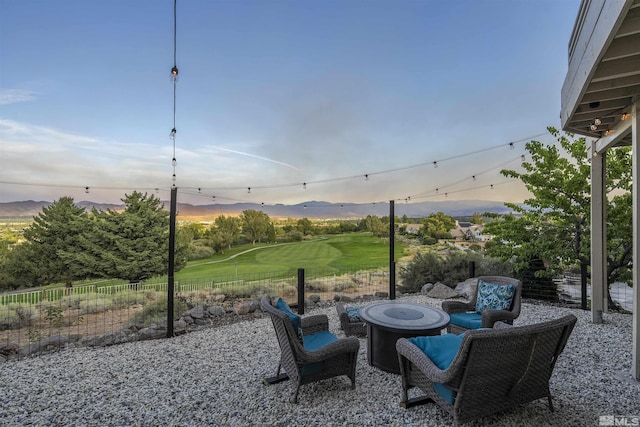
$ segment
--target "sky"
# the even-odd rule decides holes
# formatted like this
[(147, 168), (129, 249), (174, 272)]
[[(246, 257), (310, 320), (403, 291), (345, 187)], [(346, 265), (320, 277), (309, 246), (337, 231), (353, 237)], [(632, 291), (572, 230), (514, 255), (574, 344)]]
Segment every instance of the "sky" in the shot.
[[(198, 204), (249, 202), (271, 204), (294, 204), (312, 200), (336, 203), (371, 203), (394, 200), (407, 202), (466, 199), (521, 202), (530, 195), (521, 183), (500, 175), (501, 168), (519, 170), (526, 142), (534, 139), (550, 145), (556, 140), (546, 132), (547, 125), (560, 128), (560, 92), (567, 70), (569, 42), (580, 0), (289, 0), (178, 0), (174, 41), (174, 0), (59, 0), (0, 0), (0, 201), (55, 200), (62, 196), (113, 204), (137, 189), (168, 201), (172, 185), (178, 188), (178, 202)], [(175, 60), (179, 73), (175, 87), (169, 74)], [(170, 139), (175, 117), (176, 138)]]

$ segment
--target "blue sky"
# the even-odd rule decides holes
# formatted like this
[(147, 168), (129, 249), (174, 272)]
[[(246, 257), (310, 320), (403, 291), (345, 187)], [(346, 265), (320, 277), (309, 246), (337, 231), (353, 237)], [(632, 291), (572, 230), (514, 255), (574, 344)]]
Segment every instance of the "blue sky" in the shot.
[[(478, 199), (520, 202), (528, 196), (522, 185), (499, 175), (500, 168), (518, 169), (525, 142), (532, 137), (548, 144), (555, 140), (544, 132), (549, 125), (559, 128), (560, 92), (567, 68), (567, 48), (580, 0), (385, 1), (367, 0), (277, 1), (177, 0), (177, 63), (180, 73), (176, 88), (176, 180), (180, 202), (199, 204), (245, 202), (290, 204), (313, 200), (364, 203), (407, 199), (411, 202), (451, 199)], [(54, 200), (66, 194), (80, 200), (116, 202), (132, 190), (153, 191), (166, 200), (172, 183), (173, 86), (169, 78), (173, 60), (173, 0), (46, 1), (0, 0), (0, 202), (19, 200)]]

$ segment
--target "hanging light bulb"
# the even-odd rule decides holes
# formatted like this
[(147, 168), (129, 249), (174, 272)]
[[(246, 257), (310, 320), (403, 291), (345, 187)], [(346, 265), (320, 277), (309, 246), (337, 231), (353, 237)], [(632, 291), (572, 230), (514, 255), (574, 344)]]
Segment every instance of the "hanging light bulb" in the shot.
[(87, 187), (89, 186), (85, 187), (85, 193), (89, 193), (89, 187)]
[(169, 135), (171, 140), (175, 140), (176, 132), (177, 132), (175, 128), (174, 128), (170, 131), (170, 135)]
[(368, 181), (369, 179), (369, 175), (367, 174), (365, 174), (365, 180)]
[(448, 197), (448, 193), (445, 193), (445, 197)]
[(172, 176), (172, 180), (174, 183), (175, 186), (176, 179), (176, 175), (175, 172)]
[(594, 120), (594, 124), (597, 126), (599, 126), (602, 122), (599, 118), (595, 118)]
[(261, 202), (261, 207), (264, 207), (264, 202)]
[(472, 177), (473, 182), (474, 181), (476, 181), (476, 177), (474, 174)]
[(437, 161), (433, 161), (434, 168), (437, 168), (438, 166), (438, 165)]
[(490, 186), (490, 189), (493, 189), (494, 187), (494, 186), (492, 183)]
[(177, 67), (177, 66), (174, 65), (171, 70), (171, 80), (173, 83), (177, 82), (178, 78), (179, 71)]
[(198, 193), (201, 194), (201, 188), (198, 188)]
[(525, 154), (521, 155), (521, 161), (524, 162), (525, 160), (525, 155), (523, 155)]
[(251, 193), (251, 187), (248, 187), (248, 193)]
[(215, 200), (216, 198), (215, 194), (214, 196), (213, 194), (212, 199)]
[(621, 120), (624, 121), (630, 118), (630, 114), (626, 113), (623, 113), (621, 117)]
[(175, 167), (177, 165), (177, 161), (175, 157), (172, 159), (172, 166)]
[(439, 188), (437, 188), (435, 189), (436, 195), (439, 191)]
[(514, 150), (515, 148), (515, 146), (513, 142), (510, 142), (509, 145), (511, 150)]
[(303, 189), (306, 189), (307, 187), (306, 181), (304, 184), (303, 182)]
[(306, 203), (304, 206), (303, 204), (303, 209), (305, 209), (305, 211), (307, 207)]

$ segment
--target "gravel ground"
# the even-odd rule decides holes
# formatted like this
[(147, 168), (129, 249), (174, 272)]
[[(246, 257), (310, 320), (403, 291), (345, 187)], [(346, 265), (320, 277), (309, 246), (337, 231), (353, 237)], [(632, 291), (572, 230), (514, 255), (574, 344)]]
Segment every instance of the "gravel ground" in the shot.
[[(366, 357), (366, 340), (362, 338), (357, 370), (357, 387), (352, 391), (347, 377), (340, 377), (301, 387), (298, 405), (288, 403), (292, 385), (286, 382), (265, 387), (261, 379), (274, 375), (279, 360), (279, 351), (271, 322), (265, 318), (202, 330), (170, 339), (129, 343), (103, 348), (77, 348), (0, 364), (0, 426), (189, 426), (222, 425), (246, 426), (261, 425), (286, 426), (292, 425), (317, 426), (339, 425), (392, 426), (449, 426), (453, 418), (432, 403), (406, 410), (399, 407), (401, 388), (400, 377), (369, 366)], [(640, 416), (640, 383), (630, 378), (632, 315), (605, 314), (605, 325), (595, 325), (590, 322), (590, 312), (525, 303), (516, 324), (529, 324), (573, 313), (578, 317), (578, 323), (556, 367), (551, 385), (556, 412), (549, 412), (545, 398), (467, 425), (480, 426), (597, 426), (601, 415)], [(309, 312), (329, 315), (331, 330), (342, 337), (334, 306)], [(439, 306), (441, 302), (420, 295), (399, 299)]]

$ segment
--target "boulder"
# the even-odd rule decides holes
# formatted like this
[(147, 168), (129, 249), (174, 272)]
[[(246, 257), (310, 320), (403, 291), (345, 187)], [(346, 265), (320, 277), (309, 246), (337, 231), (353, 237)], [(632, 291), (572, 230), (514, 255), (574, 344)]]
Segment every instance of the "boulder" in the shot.
[(470, 278), (462, 282), (458, 283), (455, 289), (458, 294), (463, 297), (470, 299), (475, 295), (477, 289), (477, 285), (478, 279), (476, 278)]
[(212, 316), (221, 316), (225, 314), (226, 312), (224, 308), (222, 306), (216, 305), (217, 306), (212, 306), (208, 308), (208, 313)]
[(427, 294), (434, 288), (434, 284), (432, 283), (426, 283), (426, 284), (422, 286), (421, 291), (422, 294)]
[(202, 319), (204, 316), (204, 309), (203, 305), (200, 305), (200, 304), (189, 310), (184, 313), (184, 316), (188, 316), (194, 319)]
[(437, 283), (432, 290), (428, 292), (427, 296), (433, 298), (444, 299), (458, 297), (459, 295), (457, 292), (448, 286), (441, 283)]

